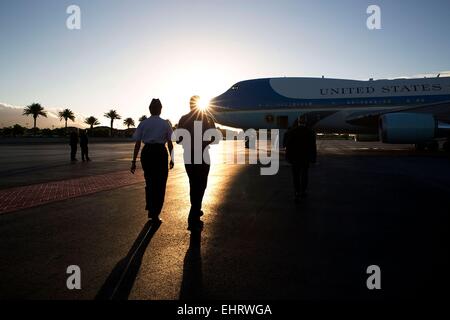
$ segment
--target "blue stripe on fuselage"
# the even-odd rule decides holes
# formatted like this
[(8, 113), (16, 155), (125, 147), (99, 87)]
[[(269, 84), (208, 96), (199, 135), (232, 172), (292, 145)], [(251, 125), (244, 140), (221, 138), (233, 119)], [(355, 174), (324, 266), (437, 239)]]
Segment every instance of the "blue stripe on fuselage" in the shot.
[(414, 105), (427, 103), (431, 103), (450, 100), (450, 95), (428, 95), (376, 97), (325, 99), (301, 99), (289, 98), (281, 95), (274, 91), (270, 84), (270, 79), (260, 79), (243, 81), (238, 83), (226, 92), (212, 100), (212, 105), (218, 107), (217, 111), (224, 110), (222, 111), (231, 110), (235, 111), (244, 110), (259, 110), (279, 108), (298, 108), (316, 106), (339, 106), (340, 108), (351, 107), (355, 107), (355, 105), (379, 106), (398, 105)]

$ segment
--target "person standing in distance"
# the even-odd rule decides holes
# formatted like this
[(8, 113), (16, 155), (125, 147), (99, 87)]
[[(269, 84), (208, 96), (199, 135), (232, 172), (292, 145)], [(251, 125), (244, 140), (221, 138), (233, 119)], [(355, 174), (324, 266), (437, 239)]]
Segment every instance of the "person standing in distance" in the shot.
[(295, 202), (299, 202), (300, 198), (304, 198), (307, 196), (306, 189), (307, 191), (309, 169), (310, 163), (315, 163), (317, 155), (316, 140), (316, 134), (310, 127), (308, 124), (306, 115), (301, 115), (295, 122), (292, 128), (286, 133), (285, 137), (286, 157), (292, 168), (293, 181), (295, 192)]
[[(174, 166), (173, 157), (173, 145), (171, 139), (172, 133), (172, 129), (167, 120), (163, 120), (160, 116), (162, 108), (162, 105), (159, 99), (152, 99), (149, 107), (151, 115), (149, 118), (141, 122), (134, 133), (133, 138), (136, 142), (130, 171), (134, 174), (136, 169), (136, 159), (141, 147), (141, 141), (145, 144), (141, 154), (141, 163), (144, 173), (146, 184), (145, 190), (146, 198), (146, 209), (148, 212), (148, 218), (156, 223), (161, 223), (159, 216), (163, 206), (168, 175), (168, 166), (171, 170)], [(171, 158), (169, 165), (166, 144), (167, 144)]]
[(69, 144), (71, 148), (71, 154), (70, 152), (71, 161), (73, 162), (77, 161), (76, 157), (77, 151), (77, 147), (79, 139), (78, 136), (78, 132), (76, 131), (72, 131), (70, 134), (69, 140)]
[[(190, 191), (190, 200), (191, 206), (188, 218), (188, 230), (193, 231), (197, 231), (203, 229), (203, 222), (199, 219), (203, 215), (202, 206), (202, 201), (207, 186), (208, 176), (210, 168), (209, 153), (209, 145), (214, 142), (212, 138), (210, 141), (203, 141), (203, 134), (209, 129), (215, 129), (215, 124), (212, 118), (203, 110), (199, 109), (199, 96), (192, 96), (190, 99), (190, 112), (180, 118), (178, 125), (178, 129), (186, 129), (190, 134), (190, 141), (185, 141), (181, 138), (177, 139), (177, 143), (182, 143), (184, 150), (184, 154), (185, 168), (189, 179)], [(194, 129), (196, 123), (201, 126), (201, 136), (195, 136)], [(195, 151), (202, 152), (200, 163), (195, 163)], [(195, 148), (196, 145), (202, 148)]]
[(90, 161), (90, 159), (88, 153), (88, 141), (87, 130), (81, 130), (79, 139), (80, 141), (80, 145), (82, 161)]

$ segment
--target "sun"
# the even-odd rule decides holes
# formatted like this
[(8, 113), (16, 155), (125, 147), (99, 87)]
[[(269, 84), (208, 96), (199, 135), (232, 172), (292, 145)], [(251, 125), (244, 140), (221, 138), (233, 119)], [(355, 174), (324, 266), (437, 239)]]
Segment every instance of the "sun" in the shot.
[(207, 111), (208, 107), (209, 107), (210, 101), (209, 99), (205, 99), (201, 97), (199, 97), (196, 102), (197, 109), (203, 112)]

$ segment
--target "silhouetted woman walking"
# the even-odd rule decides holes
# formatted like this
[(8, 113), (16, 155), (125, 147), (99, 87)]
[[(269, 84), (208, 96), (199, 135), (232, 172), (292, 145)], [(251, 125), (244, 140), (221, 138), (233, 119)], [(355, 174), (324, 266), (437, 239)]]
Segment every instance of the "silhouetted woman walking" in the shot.
[(159, 215), (163, 206), (169, 165), (166, 144), (167, 143), (169, 151), (171, 155), (170, 170), (174, 165), (172, 154), (173, 146), (171, 139), (172, 133), (172, 129), (168, 121), (160, 118), (162, 105), (159, 99), (153, 99), (149, 107), (151, 115), (149, 118), (141, 122), (134, 133), (133, 138), (136, 141), (134, 151), (132, 163), (130, 171), (134, 174), (136, 167), (136, 159), (143, 141), (145, 145), (141, 153), (141, 163), (144, 173), (146, 184), (145, 190), (146, 194), (146, 209), (148, 212), (148, 217), (156, 222), (160, 222)]

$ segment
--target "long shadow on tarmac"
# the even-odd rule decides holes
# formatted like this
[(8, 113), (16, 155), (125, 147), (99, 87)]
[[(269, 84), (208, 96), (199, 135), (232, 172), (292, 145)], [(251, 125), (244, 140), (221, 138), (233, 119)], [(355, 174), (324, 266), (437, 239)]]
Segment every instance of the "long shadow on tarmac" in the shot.
[(153, 223), (149, 220), (144, 226), (126, 256), (116, 264), (116, 265), (97, 294), (95, 300), (127, 300), (132, 289), (141, 265), (144, 254), (152, 238), (160, 226), (160, 223)]
[(183, 273), (183, 278), (180, 291), (180, 300), (193, 300), (201, 298), (202, 294), (202, 271), (201, 248), (201, 231), (196, 232), (192, 232), (190, 238), (190, 245), (185, 256), (184, 262)]
[[(325, 154), (320, 157), (318, 167), (311, 169), (310, 196), (299, 205), (293, 204), (290, 166), (281, 166), (278, 176), (259, 176), (258, 167), (246, 167), (220, 193), (221, 201), (215, 212), (205, 212), (214, 217), (213, 222), (204, 232), (210, 230), (202, 252), (202, 282), (201, 299), (233, 299), (374, 300), (378, 299), (448, 297), (449, 237), (448, 233), (450, 205), (448, 199), (450, 170), (447, 159), (411, 156), (362, 156)], [(367, 267), (374, 264), (380, 266), (382, 273), (382, 290), (370, 290), (366, 287)]]

